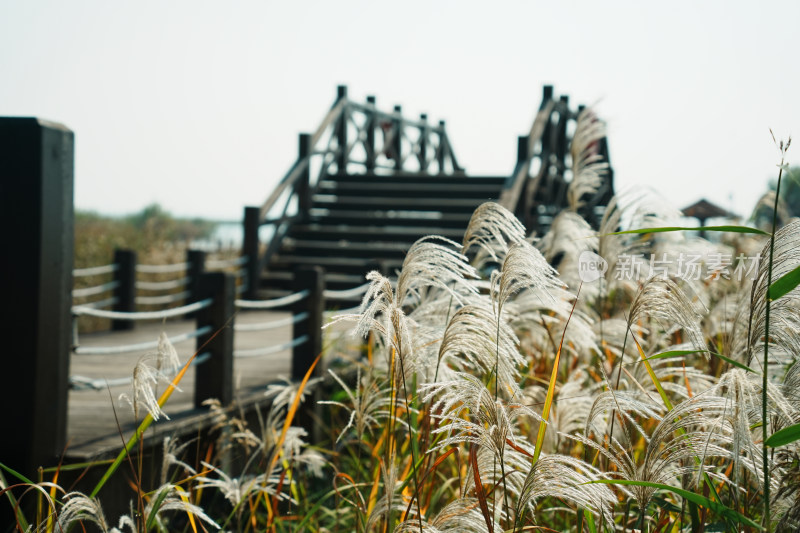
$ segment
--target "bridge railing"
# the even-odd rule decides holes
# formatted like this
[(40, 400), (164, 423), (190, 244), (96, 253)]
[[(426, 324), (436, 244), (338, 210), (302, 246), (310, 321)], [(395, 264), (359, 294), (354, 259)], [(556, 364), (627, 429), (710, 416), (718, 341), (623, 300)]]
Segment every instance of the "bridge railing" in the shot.
[(259, 276), (278, 249), (291, 224), (306, 219), (311, 208), (313, 195), (321, 179), (325, 176), (361, 171), (368, 173), (419, 172), (444, 175), (463, 174), (463, 169), (458, 163), (447, 135), (444, 120), (432, 125), (424, 113), (417, 121), (403, 117), (401, 107), (396, 105), (391, 113), (377, 110), (375, 97), (368, 97), (366, 104), (354, 102), (348, 99), (346, 86), (338, 86), (336, 101), (313, 134), (300, 133), (298, 145), (298, 158), (261, 207), (246, 207), (244, 214), (244, 237), (243, 254), (251, 258), (247, 265), (248, 277), (252, 282), (245, 294), (249, 298), (256, 299)]
[[(568, 96), (562, 96), (556, 101), (552, 86), (544, 86), (542, 102), (528, 134), (518, 138), (518, 155), (514, 170), (507, 180), (500, 198), (500, 204), (515, 213), (529, 230), (540, 232), (545, 229), (554, 216), (567, 205), (567, 192), (572, 176), (572, 158), (570, 150), (579, 117), (585, 108), (581, 106), (575, 111), (570, 109)], [(613, 174), (609, 165), (603, 184), (591, 198), (585, 198), (582, 214), (593, 226), (597, 224), (595, 208), (603, 207), (613, 194)], [(598, 153), (605, 162), (610, 163), (606, 138), (598, 140)]]
[[(73, 306), (87, 307), (122, 312), (165, 309), (197, 301), (198, 282), (202, 274), (207, 271), (224, 271), (234, 275), (237, 295), (247, 290), (246, 256), (240, 256), (229, 259), (219, 259), (209, 258), (207, 252), (199, 250), (188, 250), (184, 262), (165, 264), (138, 264), (136, 253), (131, 250), (119, 249), (114, 252), (114, 263), (95, 267), (73, 269), (74, 285), (82, 285), (72, 289)], [(134, 327), (134, 321), (111, 319), (111, 330), (126, 330)], [(95, 316), (87, 313), (78, 316)]]

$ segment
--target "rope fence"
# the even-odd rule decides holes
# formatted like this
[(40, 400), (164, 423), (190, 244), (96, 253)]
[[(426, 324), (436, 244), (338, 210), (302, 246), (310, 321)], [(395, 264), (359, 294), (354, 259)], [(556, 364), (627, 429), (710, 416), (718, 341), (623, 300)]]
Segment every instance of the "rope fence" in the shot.
[(105, 274), (109, 274), (114, 272), (120, 267), (116, 264), (110, 264), (101, 266), (85, 268), (73, 269), (73, 277), (75, 278), (95, 276)]

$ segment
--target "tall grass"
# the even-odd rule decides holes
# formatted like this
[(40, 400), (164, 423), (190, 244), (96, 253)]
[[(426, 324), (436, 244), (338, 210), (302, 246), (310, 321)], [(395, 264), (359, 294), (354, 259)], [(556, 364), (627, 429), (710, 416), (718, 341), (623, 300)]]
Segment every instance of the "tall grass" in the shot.
[[(353, 336), (340, 340), (325, 353), (327, 374), (295, 384), (271, 387), (272, 404), (255, 427), (213, 403), (220, 438), (193, 465), (183, 459), (179, 443), (166, 442), (159, 487), (134, 487), (140, 504), (112, 528), (101, 510), (102, 485), (89, 496), (60, 490), (52, 483), (23, 480), (47, 501), (38, 515), (19, 518), (50, 531), (89, 521), (104, 531), (192, 530), (361, 532), (682, 531), (797, 531), (800, 527), (800, 366), (794, 364), (800, 350), (799, 221), (768, 232), (728, 225), (713, 242), (681, 228), (670, 211), (643, 195), (627, 195), (613, 200), (597, 234), (577, 214), (583, 194), (596, 186), (602, 163), (579, 151), (570, 206), (541, 239), (528, 238), (514, 216), (493, 203), (477, 209), (461, 243), (430, 237), (415, 243), (395, 280), (374, 272), (359, 312), (339, 319), (353, 324)], [(309, 388), (320, 386), (325, 397), (313, 420), (327, 436), (325, 442), (308, 445), (304, 428), (293, 423)], [(580, 256), (586, 250), (600, 255), (610, 266), (601, 280), (580, 284)], [(141, 437), (166, 397), (141, 404), (149, 413), (129, 443)], [(700, 253), (698, 278), (686, 274), (686, 255)], [(584, 150), (591, 150), (596, 121), (583, 122), (593, 130), (577, 135)], [(642, 254), (638, 275), (621, 275), (634, 254)], [(131, 452), (125, 452), (108, 468), (109, 476), (125, 464)], [(758, 254), (765, 258), (745, 277), (748, 259)], [(6, 492), (16, 498), (30, 498), (21, 487)]]

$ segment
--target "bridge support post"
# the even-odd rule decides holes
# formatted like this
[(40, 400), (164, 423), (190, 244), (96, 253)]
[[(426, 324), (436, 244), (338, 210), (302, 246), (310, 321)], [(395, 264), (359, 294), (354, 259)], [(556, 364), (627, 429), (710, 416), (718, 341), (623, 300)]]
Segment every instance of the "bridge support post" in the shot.
[(448, 154), (448, 146), (444, 132), (446, 124), (444, 120), (439, 120), (438, 149), (436, 154), (439, 174), (445, 174), (445, 165), (446, 157)]
[[(347, 136), (348, 116), (346, 108), (344, 109), (336, 125), (335, 135), (337, 139), (337, 143), (340, 150), (336, 160), (337, 164), (337, 173), (340, 175), (346, 174), (348, 157), (347, 148), (348, 145)], [(336, 105), (340, 101), (347, 98), (347, 86), (341, 85), (337, 87), (337, 98)]]
[(395, 161), (395, 170), (401, 171), (403, 165), (402, 156), (402, 105), (394, 105), (394, 113), (395, 117), (392, 120), (392, 129), (393, 133), (392, 146), (392, 150)]
[[(7, 256), (0, 263), (0, 278), (4, 305), (0, 306), (0, 336), (3, 340), (3, 366), (0, 375), (0, 390), (7, 401), (3, 416), (3, 436), (0, 440), (0, 457), (3, 463), (34, 479), (38, 466), (53, 466), (66, 446), (69, 366), (72, 337), (71, 297), (74, 238), (73, 177), (74, 159), (74, 133), (64, 126), (34, 118), (2, 117), (0, 122), (0, 223), (5, 228)], [(13, 524), (10, 505), (5, 500), (0, 507), (0, 524)]]
[(260, 281), (259, 235), (260, 221), (260, 209), (257, 207), (245, 207), (243, 225), (243, 240), (242, 255), (248, 258), (245, 265), (246, 277), (246, 289), (243, 296), (247, 299), (256, 300)]
[[(304, 219), (307, 217), (312, 205), (312, 198), (310, 179), (310, 171), (309, 164), (306, 164), (300, 175), (296, 186), (296, 190), (298, 197), (298, 207), (299, 213)], [(311, 147), (311, 135), (307, 133), (300, 133), (298, 141), (298, 161), (301, 161), (310, 155)]]
[[(135, 301), (136, 293), (136, 275), (137, 255), (135, 251), (126, 249), (117, 249), (114, 253), (114, 264), (117, 265), (113, 278), (117, 285), (113, 293), (116, 300), (113, 306), (113, 311), (124, 312), (132, 312), (136, 311), (136, 305)], [(135, 328), (135, 321), (131, 320), (112, 320), (111, 330), (116, 331), (130, 330)]]
[(420, 129), (419, 148), (418, 161), (419, 159), (420, 172), (427, 172), (428, 168), (427, 154), (428, 142), (427, 135), (428, 137), (427, 114), (420, 114), (420, 120), (424, 125)]
[(367, 118), (365, 126), (366, 130), (366, 139), (365, 144), (366, 150), (366, 168), (367, 172), (373, 172), (376, 166), (375, 137), (376, 120), (374, 112), (376, 108), (376, 96), (367, 96), (366, 101), (371, 111)]
[(233, 399), (233, 339), (235, 285), (233, 276), (223, 272), (210, 272), (201, 275), (198, 286), (198, 297), (202, 300), (210, 297), (213, 301), (211, 306), (197, 311), (197, 328), (210, 326), (210, 332), (198, 337), (196, 346), (200, 356), (209, 352), (210, 357), (196, 366), (194, 399), (195, 407), (201, 407), (204, 400), (217, 398), (223, 406), (228, 405)]
[(292, 363), (292, 379), (300, 380), (304, 377), (314, 360), (322, 352), (322, 331), (324, 306), (324, 292), (325, 288), (324, 269), (318, 266), (298, 268), (295, 274), (294, 291), (309, 290), (308, 297), (295, 304), (292, 310), (294, 315), (301, 313), (308, 313), (308, 317), (304, 320), (294, 324), (293, 338), (296, 339), (307, 334), (309, 340), (293, 348)]

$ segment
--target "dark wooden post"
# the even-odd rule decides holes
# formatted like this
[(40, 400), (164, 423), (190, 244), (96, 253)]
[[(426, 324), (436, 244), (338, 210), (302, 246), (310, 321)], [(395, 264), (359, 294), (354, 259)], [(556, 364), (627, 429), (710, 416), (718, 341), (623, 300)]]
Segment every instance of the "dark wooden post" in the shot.
[[(113, 311), (124, 312), (134, 312), (136, 309), (136, 273), (137, 255), (135, 251), (124, 249), (117, 249), (114, 253), (114, 263), (117, 267), (114, 273), (113, 279), (117, 282), (117, 286), (114, 290), (114, 296), (116, 300), (113, 306)], [(115, 331), (132, 330), (135, 326), (135, 322), (130, 320), (112, 320), (111, 329)]]
[(541, 108), (544, 108), (547, 102), (553, 99), (554, 89), (553, 85), (543, 85), (543, 94)]
[(187, 287), (189, 294), (186, 300), (188, 304), (199, 300), (198, 294), (201, 276), (205, 273), (207, 254), (204, 250), (187, 250), (186, 261), (188, 265), (187, 271), (188, 283)]
[[(346, 107), (342, 113), (336, 125), (335, 133), (340, 151), (337, 157), (337, 173), (341, 175), (346, 173), (348, 157), (347, 150), (347, 136), (348, 114)], [(347, 98), (347, 86), (337, 86), (337, 103), (342, 100)]]
[(443, 174), (445, 171), (445, 163), (447, 155), (448, 147), (446, 140), (445, 131), (445, 121), (440, 119), (439, 124), (439, 137), (437, 157), (437, 161), (439, 168), (439, 174)]
[(199, 354), (210, 353), (210, 358), (196, 366), (194, 401), (196, 407), (201, 407), (203, 400), (216, 398), (225, 406), (233, 400), (233, 358), (235, 281), (233, 275), (222, 272), (208, 272), (201, 276), (198, 289), (198, 295), (201, 301), (207, 298), (213, 298), (212, 306), (197, 311), (197, 327), (211, 326), (211, 331), (197, 338), (197, 350)]
[[(3, 463), (35, 480), (38, 466), (54, 466), (66, 446), (69, 366), (72, 331), (71, 306), (74, 230), (73, 191), (74, 133), (62, 125), (33, 118), (2, 118), (0, 122), (0, 224), (5, 228), (4, 257), (0, 264), (3, 304), (0, 308), (0, 336), (3, 340), (3, 358), (0, 376), (0, 390), (5, 401), (0, 442), (0, 457)], [(7, 500), (0, 507), (0, 522), (4, 527), (14, 523)]]
[(420, 167), (420, 171), (423, 172), (427, 171), (428, 164), (427, 157), (427, 149), (428, 141), (427, 137), (428, 133), (427, 118), (427, 114), (420, 114), (420, 120), (423, 124), (420, 129), (419, 148), (419, 152), (418, 156)]
[(245, 207), (243, 225), (243, 240), (242, 255), (247, 256), (247, 262), (245, 265), (247, 290), (244, 293), (245, 298), (252, 300), (256, 299), (260, 281), (259, 233), (260, 223), (260, 208), (256, 207)]
[(367, 96), (367, 104), (370, 109), (365, 123), (366, 133), (365, 147), (366, 157), (366, 169), (368, 173), (375, 169), (376, 165), (375, 138), (375, 130), (377, 123), (375, 114), (376, 106), (376, 96)]
[(395, 170), (402, 170), (402, 106), (400, 105), (394, 105), (394, 114), (395, 116), (392, 120), (392, 130), (394, 134), (392, 145), (392, 152), (394, 153), (395, 161)]
[[(296, 190), (298, 197), (298, 207), (299, 213), (303, 218), (307, 217), (312, 205), (312, 199), (310, 179), (310, 162), (306, 162), (304, 167), (298, 179)], [(311, 135), (307, 133), (300, 133), (298, 141), (298, 161), (301, 162), (310, 154), (311, 148)]]
[(517, 165), (526, 163), (530, 160), (531, 156), (529, 148), (529, 136), (518, 136), (518, 152)]
[(295, 304), (292, 309), (294, 315), (304, 312), (308, 313), (307, 319), (294, 324), (292, 337), (296, 339), (304, 335), (308, 335), (308, 340), (293, 349), (292, 364), (292, 379), (299, 380), (303, 378), (316, 357), (322, 350), (322, 332), (324, 305), (324, 291), (325, 287), (324, 268), (317, 266), (312, 267), (299, 267), (295, 273), (294, 286), (294, 291), (309, 290), (308, 297)]

